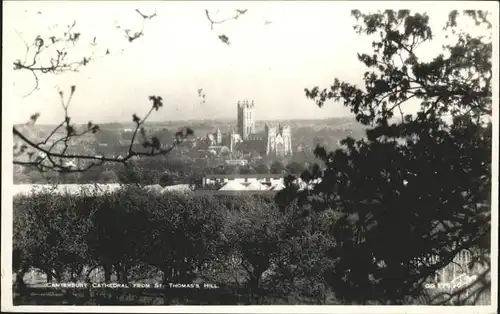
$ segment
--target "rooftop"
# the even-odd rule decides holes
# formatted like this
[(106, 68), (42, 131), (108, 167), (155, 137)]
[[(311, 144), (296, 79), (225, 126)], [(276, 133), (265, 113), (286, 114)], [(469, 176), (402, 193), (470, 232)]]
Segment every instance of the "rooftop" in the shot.
[(210, 175), (206, 175), (206, 178), (212, 179), (223, 178), (231, 179), (242, 178), (282, 178), (285, 176), (282, 174), (208, 174)]
[(272, 191), (268, 190), (254, 191), (247, 190), (241, 191), (234, 191), (228, 190), (230, 191), (211, 190), (197, 189), (194, 193), (198, 196), (233, 196), (237, 195), (237, 196), (241, 195), (262, 196), (272, 196), (276, 195), (279, 191)]

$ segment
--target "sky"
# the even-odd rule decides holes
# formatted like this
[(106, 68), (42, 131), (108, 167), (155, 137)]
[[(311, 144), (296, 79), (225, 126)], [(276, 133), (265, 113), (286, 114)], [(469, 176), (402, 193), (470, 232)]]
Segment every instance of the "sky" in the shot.
[[(321, 109), (305, 96), (304, 89), (316, 86), (325, 87), (336, 77), (358, 85), (366, 68), (357, 60), (357, 53), (371, 52), (371, 38), (355, 34), (353, 27), (354, 21), (349, 12), (356, 8), (366, 12), (380, 10), (380, 3), (366, 2), (234, 2), (144, 2), (14, 1), (4, 3), (3, 84), (4, 102), (12, 122), (26, 122), (34, 112), (41, 112), (39, 123), (59, 123), (63, 115), (58, 91), (62, 90), (67, 98), (71, 84), (76, 86), (69, 113), (77, 123), (85, 123), (91, 119), (94, 123), (131, 121), (132, 113), (143, 115), (149, 108), (148, 95), (162, 96), (165, 106), (151, 116), (150, 121), (199, 119), (236, 118), (236, 104), (238, 100), (255, 100), (257, 120), (318, 118), (351, 116), (349, 110), (340, 104), (328, 103)], [(96, 54), (103, 54), (107, 48), (112, 54), (92, 62), (77, 73), (49, 74), (40, 76), (39, 89), (27, 96), (33, 88), (34, 80), (32, 73), (12, 70), (12, 62), (25, 56), (25, 41), (31, 43), (37, 35), (48, 37), (58, 25), (60, 34), (64, 26), (76, 21), (75, 31), (81, 32), (81, 43), (70, 48), (68, 55), (79, 57), (91, 52), (89, 44), (96, 37)], [(425, 2), (425, 12), (430, 15), (433, 29), (441, 29), (452, 6), (450, 2)], [(135, 8), (148, 15), (156, 11), (157, 16), (145, 24), (144, 36), (129, 44), (120, 27), (139, 31), (142, 21)], [(247, 13), (239, 18), (211, 28), (204, 9), (210, 9), (215, 19), (231, 17), (234, 9), (248, 9)], [(436, 41), (421, 48), (420, 55), (425, 58), (435, 56), (442, 43), (438, 32)], [(386, 3), (385, 8), (402, 9), (402, 2)], [(230, 45), (226, 45), (217, 38), (220, 33), (229, 36)], [(206, 97), (202, 104), (197, 89), (202, 89)], [(424, 7), (414, 2), (409, 9)]]

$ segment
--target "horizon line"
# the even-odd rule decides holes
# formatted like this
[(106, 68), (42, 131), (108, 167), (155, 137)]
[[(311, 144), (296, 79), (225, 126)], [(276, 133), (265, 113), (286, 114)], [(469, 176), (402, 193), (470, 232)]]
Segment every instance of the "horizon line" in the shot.
[[(315, 121), (319, 120), (340, 119), (351, 119), (354, 121), (356, 121), (354, 117), (350, 116), (336, 116), (338, 117), (314, 118), (286, 118), (264, 119), (256, 119), (255, 122), (276, 121)], [(204, 121), (229, 120), (233, 120), (236, 122), (238, 120), (233, 118), (227, 117), (221, 117), (217, 118), (208, 118), (202, 119), (198, 118), (190, 119), (168, 120), (156, 121), (146, 121), (146, 126), (149, 122), (150, 124), (167, 123), (171, 123)], [(102, 125), (105, 124), (133, 124), (133, 121), (115, 121), (113, 122), (99, 122), (93, 123)], [(30, 126), (49, 126), (56, 125), (59, 123), (37, 123)], [(24, 125), (29, 126), (24, 123), (18, 123), (13, 126), (20, 126)], [(76, 125), (86, 125), (86, 123), (76, 123)]]

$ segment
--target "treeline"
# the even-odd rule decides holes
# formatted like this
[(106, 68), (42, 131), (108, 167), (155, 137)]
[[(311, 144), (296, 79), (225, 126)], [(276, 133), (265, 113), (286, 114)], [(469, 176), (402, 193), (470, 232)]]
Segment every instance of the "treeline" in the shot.
[[(116, 192), (97, 196), (83, 189), (81, 195), (54, 195), (44, 191), (30, 196), (18, 196), (14, 200), (13, 269), (15, 273), (14, 289), (19, 304), (34, 299), (32, 289), (22, 280), (29, 271), (35, 269), (45, 274), (47, 282), (93, 282), (98, 279), (104, 282), (133, 283), (141, 282), (162, 283), (168, 288), (168, 283), (208, 282), (220, 287), (212, 292), (213, 300), (201, 300), (206, 294), (193, 291), (187, 297), (185, 291), (176, 289), (155, 291), (162, 304), (396, 304), (422, 302), (430, 302), (423, 287), (415, 288), (418, 282), (410, 282), (396, 291), (387, 288), (385, 296), (371, 297), (371, 289), (377, 284), (372, 277), (346, 277), (351, 283), (343, 282), (342, 272), (348, 273), (347, 261), (357, 262), (346, 249), (345, 231), (335, 229), (343, 214), (332, 209), (311, 212), (299, 201), (285, 201), (287, 189), (276, 198), (262, 195), (198, 196), (187, 194), (152, 194), (132, 185)], [(95, 291), (89, 290), (79, 298), (73, 296), (74, 304), (122, 304), (128, 290), (115, 290), (113, 300), (98, 298)], [(384, 285), (392, 285), (394, 274), (387, 274)], [(356, 292), (344, 290), (354, 284), (359, 285)], [(71, 295), (77, 290), (67, 290), (65, 296)], [(157, 301), (135, 301), (146, 304)], [(362, 267), (353, 263), (350, 267)], [(400, 291), (405, 291), (406, 295), (400, 295)]]
[(306, 170), (309, 164), (295, 161), (286, 162), (278, 160), (270, 161), (258, 161), (245, 165), (228, 165), (222, 160), (212, 161), (208, 160), (178, 159), (168, 159), (161, 157), (133, 161), (126, 167), (120, 164), (116, 165), (109, 164), (99, 168), (92, 168), (85, 172), (65, 173), (50, 172), (42, 173), (34, 169), (24, 169), (23, 173), (14, 173), (14, 184), (74, 184), (107, 183), (141, 184), (148, 185), (159, 184), (163, 186), (179, 184), (201, 185), (203, 177), (208, 174), (281, 174), (286, 173), (299, 174)]
[(119, 164), (109, 164), (99, 167), (92, 168), (84, 172), (63, 173), (53, 172), (49, 172), (43, 173), (33, 169), (26, 168), (14, 174), (14, 184), (45, 184), (49, 183), (58, 184), (77, 184), (100, 183), (122, 183), (126, 184), (135, 183), (148, 185), (155, 184), (165, 185), (178, 184), (194, 184), (201, 180), (206, 171), (206, 162), (201, 161), (197, 162), (193, 160), (169, 159), (161, 157), (155, 157), (157, 158), (139, 159), (130, 162), (127, 166)]
[[(322, 267), (322, 255), (333, 242), (309, 234), (290, 236), (285, 236), (294, 226), (286, 211), (282, 212), (271, 197), (255, 196), (221, 196), (217, 197), (176, 194), (155, 195), (134, 187), (129, 187), (114, 193), (95, 196), (86, 191), (79, 195), (54, 195), (44, 192), (30, 196), (23, 196), (14, 198), (13, 268), (16, 274), (15, 291), (25, 298), (30, 291), (23, 279), (29, 269), (36, 269), (46, 274), (47, 281), (60, 282), (89, 282), (98, 270), (104, 274), (103, 282), (131, 283), (147, 279), (166, 284), (170, 282), (190, 283), (196, 280), (217, 284), (221, 293), (244, 294), (245, 303), (261, 303), (273, 296), (287, 297), (293, 294), (295, 302), (324, 303), (327, 295), (326, 285), (321, 283)], [(302, 259), (307, 256), (306, 250), (313, 250), (316, 257), (302, 265)], [(165, 293), (164, 304), (170, 304), (176, 297)], [(318, 220), (313, 229), (327, 228), (324, 221)]]

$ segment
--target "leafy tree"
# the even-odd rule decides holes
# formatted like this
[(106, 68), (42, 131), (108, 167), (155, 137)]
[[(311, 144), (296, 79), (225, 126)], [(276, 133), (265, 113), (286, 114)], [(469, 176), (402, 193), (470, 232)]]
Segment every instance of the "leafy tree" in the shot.
[(147, 237), (151, 232), (150, 228), (149, 213), (150, 206), (154, 206), (153, 200), (148, 193), (134, 186), (129, 186), (115, 193), (109, 193), (100, 198), (99, 205), (94, 217), (94, 226), (92, 234), (89, 237), (89, 242), (93, 258), (96, 262), (96, 266), (102, 266), (105, 272), (105, 281), (110, 282), (113, 270), (117, 273), (118, 281), (127, 283), (130, 268), (141, 262), (141, 257), (143, 256)]
[(276, 160), (272, 162), (270, 168), (270, 173), (275, 174), (282, 174), (285, 169), (286, 169), (283, 163), (277, 160)]
[[(105, 130), (101, 130), (100, 132), (96, 132), (95, 135), (96, 144), (100, 143), (101, 144), (106, 144), (107, 146), (111, 146), (113, 147), (118, 145), (119, 143), (120, 137), (117, 133)], [(101, 147), (97, 147), (98, 149)]]
[(159, 182), (160, 185), (165, 186), (171, 185), (175, 184), (175, 178), (173, 174), (169, 173), (165, 173), (161, 175)]
[(117, 174), (120, 183), (129, 184), (140, 184), (142, 181), (142, 177), (139, 169), (135, 167), (131, 166), (127, 167), (121, 167)]
[[(401, 10), (364, 14), (356, 10), (351, 13), (359, 22), (354, 28), (359, 34), (380, 35), (380, 39), (373, 40), (373, 54), (358, 54), (359, 60), (369, 68), (364, 75), (364, 89), (338, 79), (328, 88), (320, 91), (318, 87), (306, 90), (306, 95), (315, 100), (320, 107), (328, 99), (339, 101), (350, 108), (358, 121), (370, 127), (367, 131), (367, 138), (358, 141), (348, 138), (342, 141), (344, 148), (330, 153), (319, 146), (314, 153), (325, 163), (324, 169), (310, 173), (310, 179), (322, 178), (312, 189), (301, 192), (300, 199), (311, 204), (317, 210), (332, 208), (340, 214), (331, 235), (338, 245), (331, 257), (337, 259), (334, 270), (328, 280), (336, 295), (345, 300), (365, 303), (372, 301), (396, 303), (409, 302), (408, 298), (422, 294), (424, 282), (437, 271), (451, 262), (458, 253), (464, 250), (478, 252), (489, 264), (488, 253), (490, 248), (491, 124), (484, 124), (491, 116), (491, 98), (492, 56), (491, 36), (476, 36), (457, 30), (458, 23), (464, 23), (467, 16), (471, 17), (477, 25), (491, 28), (487, 12), (479, 11), (451, 12), (445, 29), (452, 32), (453, 43), (444, 45), (443, 52), (430, 61), (421, 60), (417, 55), (418, 46), (433, 39), (428, 15)], [(411, 98), (421, 103), (415, 115), (404, 113), (404, 106)], [(392, 118), (396, 112), (400, 112), (401, 122)]]
[(30, 169), (26, 169), (21, 173), (15, 173), (14, 176), (14, 183), (17, 184), (40, 183), (44, 180), (44, 178), (43, 174), (38, 172), (39, 171), (33, 171)]
[(268, 174), (270, 172), (270, 168), (269, 167), (266, 163), (260, 162), (254, 166), (256, 173), (261, 174)]
[[(59, 281), (64, 279), (69, 280), (75, 280), (81, 278), (84, 265), (90, 263), (90, 259), (86, 239), (91, 229), (92, 223), (91, 218), (93, 213), (92, 200), (84, 197), (74, 197), (68, 194), (64, 195), (55, 195), (47, 190), (31, 196), (24, 196), (14, 199), (14, 237), (13, 241), (14, 253), (14, 268), (19, 270), (18, 276), (22, 277), (23, 273), (30, 267), (38, 268), (46, 274), (49, 282), (54, 278)], [(70, 274), (69, 278), (63, 278), (65, 273)]]
[(305, 167), (303, 164), (296, 161), (292, 161), (286, 166), (286, 170), (291, 174), (298, 175), (305, 171)]
[(226, 165), (224, 166), (225, 170), (224, 174), (239, 174), (240, 172), (240, 166), (238, 165)]
[(278, 258), (276, 258), (271, 281), (275, 291), (284, 294), (294, 294), (300, 301), (311, 297), (316, 303), (325, 304), (327, 296), (330, 291), (327, 278), (331, 276), (336, 260), (331, 258), (331, 254), (336, 246), (335, 240), (329, 235), (329, 231), (334, 225), (338, 214), (331, 209), (316, 213), (309, 213), (304, 216), (304, 206), (295, 201), (293, 201), (284, 208), (284, 216), (281, 223), (280, 236), (281, 241), (278, 250)]
[(100, 178), (103, 182), (112, 183), (116, 183), (118, 182), (119, 178), (115, 171), (111, 170), (107, 170), (102, 172)]
[[(81, 180), (81, 173), (71, 172), (73, 173), (60, 173), (59, 177), (58, 178), (58, 183), (65, 184), (76, 184), (80, 182)], [(98, 177), (96, 176), (95, 178), (97, 179)]]
[(102, 169), (95, 167), (96, 168), (87, 169), (89, 170), (82, 173), (79, 173), (80, 177), (79, 178), (79, 183), (83, 183), (83, 184), (91, 182), (98, 182), (102, 180), (103, 180), (103, 173), (104, 175), (103, 169)]
[(183, 282), (192, 281), (195, 277), (195, 271), (217, 257), (220, 246), (223, 222), (222, 209), (217, 201), (210, 198), (195, 198), (188, 196), (172, 194), (159, 197), (155, 202), (150, 202), (149, 217), (152, 222), (149, 229), (144, 231), (140, 236), (145, 238), (144, 245), (142, 259), (146, 264), (151, 265), (162, 271), (163, 277), (163, 283), (167, 286), (170, 281)]
[(249, 166), (242, 166), (240, 167), (239, 168), (239, 173), (242, 174), (255, 174), (257, 173), (255, 169), (253, 167)]
[(165, 128), (163, 128), (157, 132), (157, 136), (159, 139), (161, 143), (168, 143), (172, 142), (175, 138), (175, 135), (167, 129)]
[(237, 209), (228, 212), (228, 228), (226, 232), (226, 237), (233, 253), (241, 259), (241, 265), (247, 273), (251, 297), (255, 293), (259, 293), (263, 273), (271, 267), (273, 261), (277, 256), (279, 243), (280, 214), (275, 205), (259, 198), (250, 198), (242, 199)]

